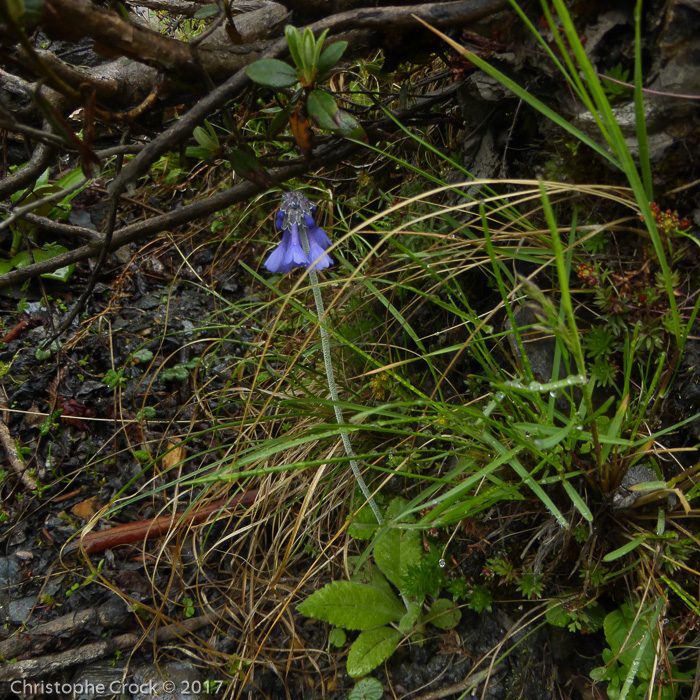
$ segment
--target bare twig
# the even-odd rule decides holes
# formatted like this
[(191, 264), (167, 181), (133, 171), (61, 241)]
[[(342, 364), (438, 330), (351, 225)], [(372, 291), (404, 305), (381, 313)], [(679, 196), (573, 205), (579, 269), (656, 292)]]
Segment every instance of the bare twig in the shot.
[(66, 667), (88, 663), (110, 655), (119, 650), (138, 647), (142, 642), (151, 639), (159, 643), (175, 640), (213, 623), (212, 617), (203, 615), (159, 628), (154, 635), (135, 633), (124, 634), (111, 639), (90, 644), (65, 652), (33, 659), (24, 660), (0, 665), (0, 682), (40, 677), (64, 671)]
[(10, 468), (13, 473), (27, 490), (32, 492), (37, 490), (37, 484), (33, 477), (31, 477), (27, 471), (27, 465), (19, 458), (16, 447), (15, 441), (12, 437), (5, 421), (7, 406), (4, 389), (0, 389), (0, 441), (5, 451)]
[(0, 643), (0, 658), (7, 659), (14, 658), (31, 648), (45, 645), (47, 637), (58, 637), (84, 629), (89, 629), (99, 626), (103, 628), (111, 628), (121, 626), (129, 619), (131, 612), (126, 604), (120, 599), (116, 597), (98, 607), (88, 608), (67, 614), (45, 623), (36, 626), (19, 634), (14, 634)]

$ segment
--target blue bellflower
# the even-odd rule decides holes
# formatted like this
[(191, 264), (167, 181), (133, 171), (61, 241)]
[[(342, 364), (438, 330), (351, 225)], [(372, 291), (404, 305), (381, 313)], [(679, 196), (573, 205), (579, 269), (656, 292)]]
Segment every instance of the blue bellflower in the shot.
[[(313, 217), (316, 208), (302, 193), (290, 192), (283, 195), (280, 207), (275, 219), (275, 228), (282, 233), (282, 241), (272, 252), (264, 264), (267, 270), (274, 273), (286, 273), (297, 267), (304, 267), (316, 270), (322, 270), (333, 264), (333, 260), (325, 252), (331, 243), (324, 230), (320, 228)], [(309, 251), (305, 251), (303, 234), (305, 232)]]

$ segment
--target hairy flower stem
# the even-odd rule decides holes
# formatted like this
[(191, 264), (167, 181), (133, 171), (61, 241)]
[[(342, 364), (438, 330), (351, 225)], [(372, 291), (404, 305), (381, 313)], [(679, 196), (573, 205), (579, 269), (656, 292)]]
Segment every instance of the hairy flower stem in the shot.
[[(336, 419), (340, 427), (340, 434), (353, 474), (362, 493), (380, 525), (383, 521), (381, 514), (362, 476), (347, 432), (343, 426), (344, 422), (342, 411), (339, 405), (339, 398), (333, 370), (329, 337), (324, 323), (325, 311), (316, 270), (310, 268), (309, 275), (317, 313), (322, 346), (322, 352), (328, 385)], [(305, 232), (302, 228), (301, 237), (302, 246), (308, 254), (308, 240)]]

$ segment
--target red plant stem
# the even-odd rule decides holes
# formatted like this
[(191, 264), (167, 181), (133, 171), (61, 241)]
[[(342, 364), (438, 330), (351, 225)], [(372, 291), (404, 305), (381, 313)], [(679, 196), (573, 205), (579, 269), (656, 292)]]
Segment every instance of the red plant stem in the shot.
[(91, 532), (81, 538), (68, 543), (62, 550), (63, 555), (69, 555), (81, 550), (88, 554), (99, 552), (120, 545), (143, 541), (161, 536), (175, 526), (187, 524), (197, 524), (206, 520), (211, 514), (224, 509), (229, 509), (238, 504), (245, 506), (251, 505), (257, 498), (258, 490), (254, 489), (235, 496), (229, 499), (221, 499), (195, 510), (179, 512), (174, 514), (116, 526), (107, 530)]
[(0, 343), (8, 343), (15, 339), (26, 329), (35, 327), (42, 324), (41, 319), (24, 318), (17, 323), (14, 328), (9, 331), (0, 341)]

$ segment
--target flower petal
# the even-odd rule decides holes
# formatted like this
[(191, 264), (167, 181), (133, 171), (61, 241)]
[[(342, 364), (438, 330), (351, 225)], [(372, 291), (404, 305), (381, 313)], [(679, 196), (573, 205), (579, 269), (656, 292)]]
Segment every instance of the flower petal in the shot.
[(274, 273), (284, 273), (288, 272), (292, 269), (293, 265), (286, 262), (288, 255), (289, 244), (291, 240), (291, 234), (287, 230), (283, 232), (282, 241), (275, 248), (267, 259), (264, 264), (267, 270)]
[(316, 242), (309, 237), (310, 248), (308, 257), (310, 265), (310, 269), (321, 270), (325, 269), (334, 263), (329, 255), (325, 254), (325, 249), (315, 243)]
[(291, 229), (291, 240), (289, 254), (287, 259), (293, 261), (296, 266), (309, 266), (309, 261), (304, 251), (301, 243), (297, 224), (294, 224)]
[(325, 250), (332, 244), (326, 233), (315, 221), (311, 216), (307, 215), (305, 217), (305, 221), (307, 225), (307, 231), (310, 241), (313, 240), (318, 245)]

